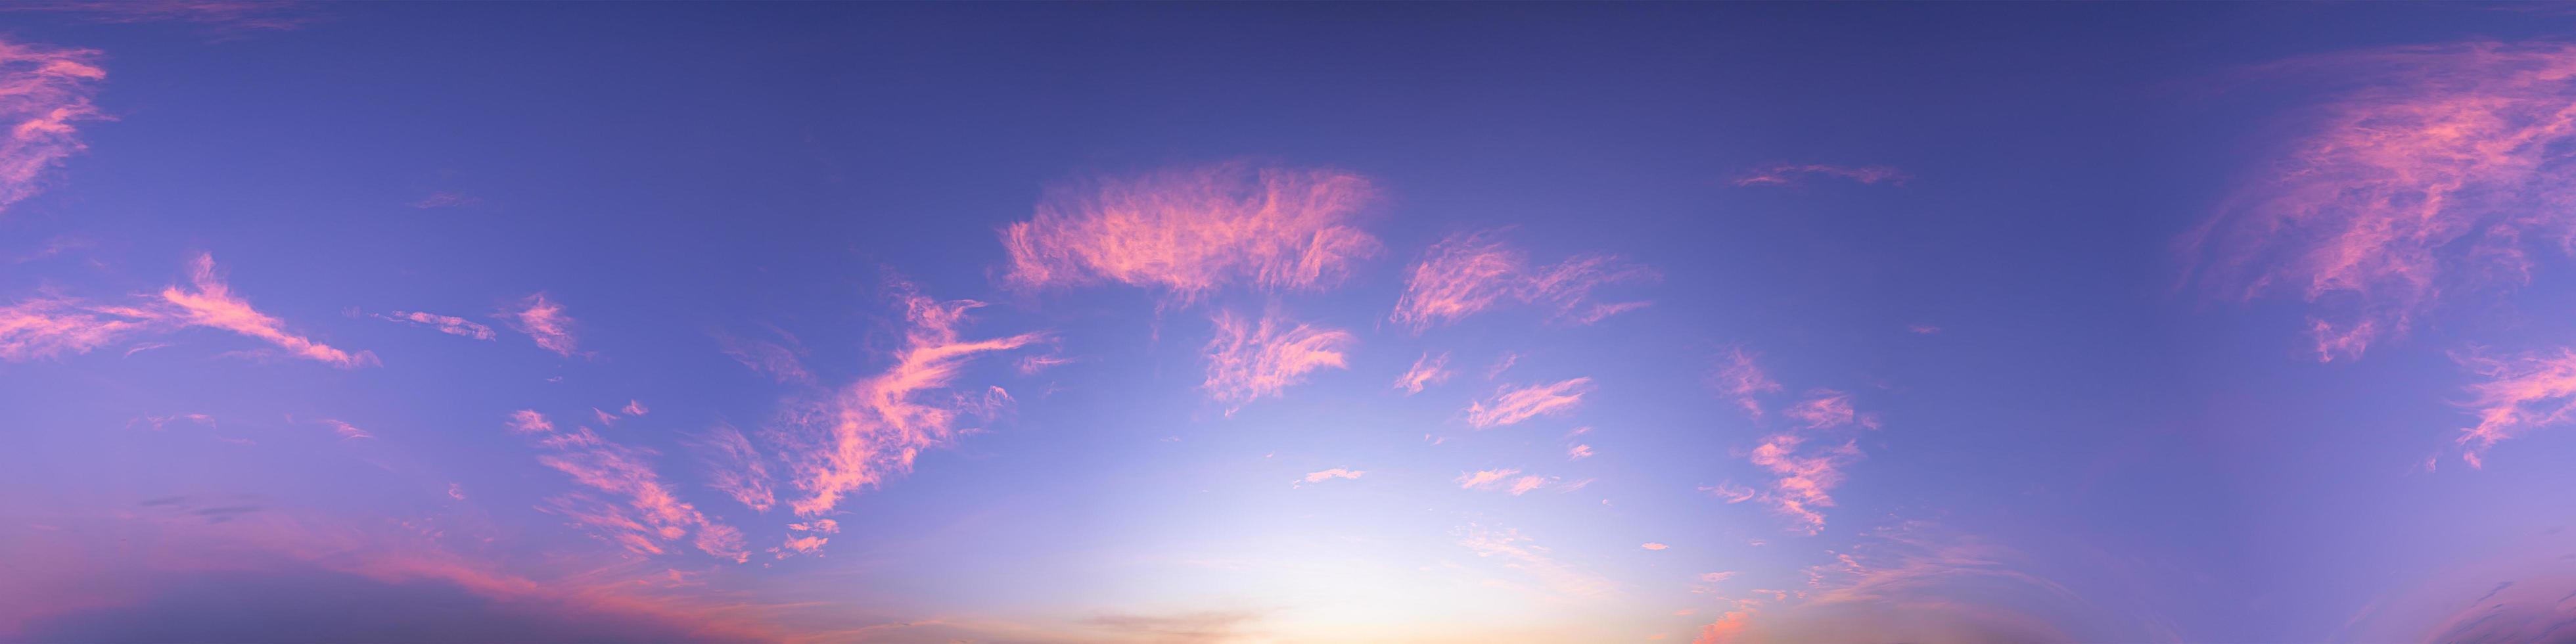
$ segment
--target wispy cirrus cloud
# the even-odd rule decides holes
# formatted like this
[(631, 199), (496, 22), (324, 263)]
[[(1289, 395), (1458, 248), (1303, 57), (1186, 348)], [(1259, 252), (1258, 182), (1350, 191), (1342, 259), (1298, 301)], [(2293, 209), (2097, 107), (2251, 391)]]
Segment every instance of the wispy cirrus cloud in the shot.
[(1760, 396), (1781, 392), (1783, 388), (1756, 362), (1758, 357), (1739, 346), (1728, 346), (1719, 360), (1719, 368), (1712, 378), (1712, 384), (1717, 390), (1733, 399), (1748, 415), (1758, 418), (1764, 414)]
[(1743, 175), (1733, 182), (1738, 186), (1786, 186), (1802, 183), (1807, 177), (1820, 176), (1842, 179), (1865, 184), (1886, 183), (1900, 185), (1912, 178), (1902, 171), (1886, 166), (1844, 166), (1825, 164), (1800, 164), (1784, 163), (1764, 167)]
[(1563, 415), (1580, 406), (1583, 397), (1594, 389), (1589, 377), (1579, 377), (1553, 383), (1522, 386), (1506, 385), (1499, 388), (1494, 398), (1473, 403), (1466, 413), (1467, 422), (1478, 430), (1514, 424), (1539, 416)]
[(1351, 470), (1343, 468), (1334, 468), (1310, 473), (1301, 477), (1292, 487), (1307, 484), (1318, 483), (1335, 479), (1358, 479), (1366, 473), (1362, 470)]
[(222, 330), (274, 344), (293, 356), (347, 369), (379, 364), (372, 352), (347, 352), (285, 330), (285, 323), (254, 308), (249, 302), (234, 295), (217, 273), (211, 255), (201, 253), (190, 260), (188, 284), (168, 286), (155, 296), (137, 296), (131, 304), (115, 305), (92, 304), (78, 299), (48, 294), (0, 308), (0, 360), (56, 359), (64, 354), (80, 354), (145, 333), (164, 333), (187, 327), (202, 327)]
[(2464, 403), (2478, 419), (2477, 425), (2461, 429), (2457, 441), (2462, 450), (2461, 458), (2473, 468), (2482, 468), (2484, 453), (2497, 444), (2538, 428), (2566, 423), (2576, 412), (2576, 349), (2562, 348), (2493, 358), (2476, 352), (2454, 354), (2453, 358), (2484, 381), (2467, 386), (2472, 398)]
[(2446, 297), (2460, 292), (2509, 290), (2530, 280), (2533, 249), (2564, 251), (2576, 234), (2576, 218), (2563, 205), (2576, 201), (2576, 166), (2561, 152), (2576, 141), (2576, 114), (2565, 107), (2576, 98), (2576, 45), (2479, 42), (2460, 45), (2398, 48), (2298, 59), (2256, 70), (2264, 78), (2315, 77), (2351, 88), (2316, 110), (2312, 129), (2206, 225), (2180, 241), (2205, 285), (2234, 300), (2286, 290), (2314, 305), (2307, 328), (2319, 361), (2357, 358), (2375, 343), (2403, 336)]
[(1455, 531), (1459, 544), (1481, 558), (1500, 562), (1505, 568), (1520, 572), (1539, 584), (1539, 592), (1567, 597), (1589, 599), (1605, 598), (1615, 593), (1616, 585), (1611, 580), (1558, 559), (1552, 551), (1512, 528), (1497, 528), (1471, 523)]
[(394, 311), (386, 314), (379, 314), (374, 317), (385, 320), (427, 326), (443, 333), (480, 340), (494, 340), (497, 334), (488, 326), (458, 317), (419, 312)]
[(970, 360), (977, 355), (1020, 348), (1046, 339), (1044, 333), (1027, 333), (988, 339), (966, 339), (961, 332), (970, 311), (984, 304), (973, 300), (939, 301), (920, 294), (905, 284), (896, 285), (906, 313), (905, 339), (888, 370), (843, 388), (830, 398), (793, 409), (777, 434), (787, 444), (784, 453), (796, 486), (805, 496), (789, 503), (799, 516), (813, 516), (830, 511), (842, 497), (910, 471), (918, 454), (927, 449), (948, 445), (973, 428), (959, 425), (964, 418), (990, 415), (1012, 400), (999, 386), (972, 395), (948, 391)]
[(1249, 321), (1229, 311), (1219, 311), (1213, 318), (1214, 336), (1205, 348), (1209, 372), (1202, 387), (1214, 399), (1237, 407), (1259, 398), (1280, 396), (1287, 387), (1303, 382), (1309, 373), (1326, 368), (1346, 368), (1345, 355), (1357, 338), (1347, 331), (1321, 328), (1291, 321), (1275, 311), (1266, 312), (1258, 321)]
[(503, 311), (502, 316), (514, 329), (531, 337), (542, 348), (570, 358), (577, 350), (577, 339), (573, 330), (575, 323), (560, 304), (554, 302), (542, 291), (522, 299), (515, 307)]
[(345, 439), (356, 439), (373, 438), (372, 434), (347, 422), (334, 419), (324, 419), (320, 421), (327, 427), (331, 428), (334, 433)]
[[(1843, 434), (1851, 428), (1877, 429), (1879, 423), (1873, 415), (1856, 412), (1851, 394), (1818, 388), (1780, 411), (1790, 428), (1764, 436), (1747, 454), (1749, 462), (1775, 477), (1767, 490), (1729, 484), (1700, 488), (1732, 504), (1758, 500), (1791, 519), (1792, 529), (1809, 535), (1822, 530), (1826, 518), (1821, 509), (1835, 505), (1830, 492), (1845, 479), (1845, 467), (1862, 457), (1857, 441)], [(1739, 348), (1730, 348), (1717, 379), (1719, 388), (1734, 395), (1746, 412), (1759, 420), (1762, 410), (1753, 395), (1778, 390), (1782, 387), (1762, 373), (1749, 355)]]
[(17, 361), (57, 358), (65, 354), (80, 354), (121, 341), (129, 336), (164, 326), (165, 318), (160, 312), (143, 308), (122, 306), (94, 306), (77, 299), (45, 295), (0, 308), (0, 360)]
[(0, 123), (8, 127), (0, 137), (0, 211), (44, 189), (48, 173), (65, 159), (86, 149), (75, 123), (106, 118), (91, 103), (97, 84), (107, 76), (96, 64), (101, 52), (87, 49), (67, 49), (0, 39)]
[(1450, 355), (1445, 352), (1435, 357), (1428, 353), (1424, 354), (1403, 374), (1394, 383), (1395, 388), (1405, 390), (1408, 395), (1419, 393), (1429, 386), (1446, 381), (1454, 373), (1445, 368)]
[(1500, 229), (1450, 235), (1430, 248), (1411, 272), (1390, 320), (1420, 333), (1463, 319), (1507, 301), (1543, 306), (1553, 310), (1552, 319), (1586, 325), (1619, 313), (1648, 305), (1643, 301), (1600, 303), (1593, 301), (1592, 292), (1603, 285), (1657, 279), (1659, 274), (1608, 255), (1581, 255), (1547, 267), (1531, 267), (1525, 253), (1502, 242)]
[(766, 328), (780, 340), (775, 342), (765, 340), (744, 338), (717, 331), (713, 336), (724, 354), (756, 372), (768, 376), (781, 383), (804, 383), (813, 381), (813, 376), (802, 363), (806, 351), (793, 335), (775, 327)]
[(768, 458), (757, 449), (742, 432), (729, 425), (719, 425), (700, 438), (696, 446), (700, 452), (709, 477), (708, 485), (756, 512), (764, 513), (774, 506), (776, 499), (773, 489), (773, 478), (768, 469)]
[(0, 6), (0, 11), (67, 13), (80, 16), (97, 23), (187, 22), (228, 30), (291, 30), (314, 22), (316, 18), (303, 3), (288, 1), (244, 0), (131, 0), (102, 2), (74, 0), (29, 0)]
[(193, 290), (174, 285), (161, 291), (160, 299), (172, 307), (172, 316), (181, 324), (220, 329), (273, 343), (294, 356), (321, 362), (345, 369), (378, 363), (371, 352), (349, 353), (285, 331), (282, 321), (257, 311), (246, 301), (232, 295), (227, 284), (218, 277), (211, 255), (202, 253), (191, 259), (189, 276)]
[(1054, 187), (1037, 207), (1032, 219), (1007, 226), (1002, 236), (1012, 261), (1006, 282), (1029, 289), (1108, 282), (1158, 289), (1187, 302), (1218, 288), (1240, 284), (1267, 289), (1309, 290), (1334, 286), (1348, 273), (1351, 264), (1380, 252), (1379, 241), (1356, 226), (1360, 210), (1375, 198), (1371, 182), (1359, 175), (1332, 169), (1292, 169), (1233, 163), (1205, 167), (1168, 169), (1133, 177), (1109, 178)]
[(585, 426), (559, 431), (554, 423), (535, 410), (517, 410), (504, 423), (514, 433), (531, 436), (541, 446), (553, 451), (539, 456), (538, 461), (569, 476), (577, 483), (618, 499), (610, 503), (580, 492), (552, 498), (548, 510), (599, 531), (605, 538), (639, 554), (664, 554), (663, 544), (691, 536), (690, 544), (710, 555), (739, 562), (749, 559), (740, 530), (711, 519), (673, 492), (653, 467), (654, 450), (621, 445), (604, 439)]

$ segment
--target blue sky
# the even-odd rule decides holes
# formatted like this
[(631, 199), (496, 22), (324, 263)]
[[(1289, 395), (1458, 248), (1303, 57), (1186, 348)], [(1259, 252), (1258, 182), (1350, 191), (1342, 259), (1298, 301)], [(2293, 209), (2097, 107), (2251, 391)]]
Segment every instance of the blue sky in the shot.
[(2551, 313), (2568, 307), (2576, 60), (2563, 12), (2513, 5), (1420, 5), (311, 4), (202, 2), (17, 4), (0, 16), (0, 420), (18, 448), (0, 455), (0, 637), (12, 640), (817, 641), (2347, 641), (2564, 639), (2576, 625), (2563, 459), (2576, 451), (2576, 326)]

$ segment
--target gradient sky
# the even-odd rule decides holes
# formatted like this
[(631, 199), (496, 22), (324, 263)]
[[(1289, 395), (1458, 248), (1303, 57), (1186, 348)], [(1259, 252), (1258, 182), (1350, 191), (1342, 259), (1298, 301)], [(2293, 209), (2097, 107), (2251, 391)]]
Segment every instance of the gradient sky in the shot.
[(249, 4), (189, 1), (0, 6), (0, 545), (0, 639), (26, 641), (846, 641), (935, 642), (2523, 641), (2576, 639), (2576, 316), (2576, 14), (2538, 5), (1530, 4)]

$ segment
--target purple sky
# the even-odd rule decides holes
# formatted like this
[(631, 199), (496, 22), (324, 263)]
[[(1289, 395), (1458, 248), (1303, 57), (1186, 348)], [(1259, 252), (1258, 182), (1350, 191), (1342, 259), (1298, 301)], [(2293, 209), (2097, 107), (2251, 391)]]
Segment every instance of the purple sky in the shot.
[(300, 4), (197, 1), (0, 4), (0, 433), (0, 641), (1785, 642), (2576, 640), (2576, 315), (2576, 14), (2544, 5), (2034, 4)]

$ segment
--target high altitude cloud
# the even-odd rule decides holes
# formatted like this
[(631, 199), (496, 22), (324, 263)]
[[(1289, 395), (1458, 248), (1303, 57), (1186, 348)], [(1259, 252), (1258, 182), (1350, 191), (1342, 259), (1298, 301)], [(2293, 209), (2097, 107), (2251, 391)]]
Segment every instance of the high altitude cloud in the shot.
[(1823, 164), (1790, 164), (1784, 163), (1765, 167), (1749, 173), (1737, 179), (1734, 183), (1739, 186), (1786, 186), (1802, 182), (1805, 177), (1818, 175), (1849, 180), (1864, 184), (1875, 184), (1883, 182), (1901, 185), (1911, 177), (1896, 169), (1884, 166), (1842, 166)]
[(565, 312), (563, 307), (549, 299), (545, 293), (540, 292), (523, 299), (514, 309), (503, 311), (504, 318), (517, 330), (528, 335), (542, 348), (569, 357), (576, 351), (576, 338), (572, 329), (575, 323)]
[(723, 353), (756, 372), (769, 376), (781, 383), (797, 383), (812, 382), (813, 376), (802, 363), (804, 349), (792, 335), (774, 327), (768, 329), (780, 338), (780, 342), (742, 338), (718, 332), (714, 337)]
[[(2101, 638), (2074, 637), (2064, 632), (2049, 618), (2091, 608), (2064, 585), (2025, 570), (2026, 557), (2017, 551), (1925, 522), (1910, 521), (1870, 531), (1848, 552), (1830, 552), (1833, 562), (1807, 568), (1811, 587), (1792, 605), (1776, 605), (1790, 595), (1771, 590), (1771, 599), (1751, 598), (1735, 601), (1735, 609), (1703, 628), (1698, 642), (1708, 644), (1741, 641), (2063, 641)], [(2156, 639), (2141, 631), (2110, 638), (2123, 641)]]
[(1578, 256), (1548, 267), (1531, 267), (1525, 254), (1501, 241), (1499, 229), (1451, 235), (1429, 249), (1408, 276), (1405, 289), (1390, 319), (1419, 333), (1460, 320), (1509, 300), (1548, 307), (1555, 320), (1585, 325), (1648, 304), (1642, 301), (1595, 303), (1591, 292), (1602, 285), (1657, 278), (1657, 273), (1606, 255)]
[(789, 444), (785, 455), (796, 487), (807, 495), (789, 503), (799, 516), (813, 516), (830, 511), (842, 497), (910, 471), (922, 450), (948, 445), (973, 428), (959, 426), (963, 418), (988, 415), (1012, 399), (998, 386), (970, 396), (947, 390), (970, 360), (980, 354), (1015, 349), (1043, 340), (1046, 334), (1030, 333), (980, 340), (965, 339), (960, 332), (971, 310), (984, 305), (974, 300), (939, 301), (913, 292), (908, 285), (899, 285), (908, 324), (904, 342), (887, 371), (845, 387), (831, 398), (790, 412), (780, 435)]
[(1615, 585), (1610, 580), (1557, 559), (1550, 549), (1539, 545), (1532, 539), (1511, 528), (1494, 528), (1472, 523), (1457, 530), (1458, 543), (1483, 559), (1498, 561), (1506, 568), (1520, 572), (1539, 584), (1538, 592), (1576, 598), (1602, 598), (1614, 593)]
[(2312, 128), (2280, 159), (2263, 164), (2272, 174), (2251, 186), (2183, 244), (2205, 268), (2204, 282), (2231, 297), (2252, 298), (2274, 290), (2295, 293), (2319, 310), (2307, 323), (2320, 361), (2356, 358), (2376, 342), (2404, 335), (2449, 294), (2516, 287), (2530, 279), (2533, 249), (2563, 251), (2576, 234), (2576, 167), (2563, 152), (2576, 139), (2576, 44), (2512, 45), (2486, 42), (2455, 46), (2400, 48), (2291, 61), (2262, 71), (2269, 76), (2305, 74), (2357, 87), (2319, 109)]
[(710, 476), (709, 486), (721, 491), (756, 512), (767, 512), (776, 502), (772, 477), (768, 471), (767, 458), (738, 430), (729, 425), (720, 425), (702, 437), (698, 446)]
[(388, 314), (380, 314), (375, 317), (386, 320), (428, 326), (441, 332), (479, 340), (493, 340), (496, 336), (495, 332), (488, 326), (457, 317), (418, 312), (395, 311)]
[(39, 11), (75, 14), (102, 23), (188, 22), (224, 29), (245, 30), (289, 30), (311, 23), (315, 17), (298, 2), (254, 0), (134, 0), (111, 2), (94, 2), (75, 0), (23, 0), (0, 6), (0, 11)]
[(692, 504), (681, 500), (662, 480), (650, 461), (658, 454), (650, 449), (623, 446), (606, 440), (585, 426), (563, 431), (534, 409), (514, 411), (505, 424), (512, 432), (529, 436), (552, 452), (540, 456), (538, 461), (571, 477), (577, 483), (620, 499), (615, 502), (600, 502), (581, 492), (554, 498), (549, 510), (600, 531), (604, 537), (639, 554), (663, 554), (662, 544), (694, 534), (691, 544), (707, 554), (740, 562), (749, 558), (739, 530), (709, 518)]
[(122, 340), (128, 336), (162, 326), (164, 319), (159, 311), (127, 306), (93, 306), (75, 299), (41, 295), (0, 309), (0, 360), (15, 361), (57, 358), (65, 354), (81, 354)]
[(1380, 242), (1356, 226), (1359, 211), (1375, 197), (1369, 180), (1341, 170), (1263, 167), (1237, 163), (1195, 168), (1168, 169), (1135, 177), (1109, 178), (1052, 188), (1029, 221), (1012, 224), (1002, 232), (1012, 263), (1005, 281), (1025, 289), (1110, 282), (1160, 289), (1183, 301), (1222, 287), (1241, 284), (1276, 290), (1308, 290), (1334, 286), (1347, 274), (1352, 263), (1378, 253)]
[(1296, 485), (1318, 483), (1335, 479), (1357, 479), (1364, 475), (1365, 471), (1340, 468), (1333, 468), (1307, 474), (1300, 478)]
[(46, 174), (66, 158), (85, 149), (74, 123), (103, 117), (91, 102), (97, 83), (105, 78), (105, 72), (95, 65), (99, 51), (55, 48), (0, 39), (0, 124), (8, 128), (0, 136), (0, 211), (42, 190)]
[(1409, 395), (1423, 391), (1427, 386), (1445, 381), (1454, 373), (1445, 368), (1450, 356), (1445, 352), (1435, 357), (1425, 352), (1394, 384), (1395, 388), (1402, 389)]
[(2462, 429), (2457, 441), (2463, 448), (2462, 458), (2474, 468), (2483, 466), (2483, 453), (2498, 443), (2537, 428), (2564, 423), (2576, 414), (2576, 350), (2561, 348), (2551, 351), (2503, 357), (2490, 357), (2471, 353), (2454, 357), (2471, 371), (2486, 380), (2468, 386), (2472, 397), (2467, 403), (2478, 419), (2477, 425)]
[(1757, 364), (1755, 356), (1736, 346), (1729, 346), (1720, 360), (1719, 369), (1713, 377), (1713, 386), (1731, 398), (1751, 416), (1758, 418), (1764, 413), (1759, 396), (1781, 392), (1783, 387), (1774, 380)]
[(1221, 311), (1213, 317), (1214, 336), (1205, 348), (1208, 360), (1208, 375), (1202, 387), (1216, 400), (1237, 405), (1261, 398), (1280, 396), (1287, 387), (1304, 381), (1308, 374), (1322, 368), (1345, 368), (1345, 353), (1357, 340), (1350, 332), (1288, 321), (1273, 310), (1256, 322), (1247, 321), (1230, 312)]
[(377, 362), (372, 353), (352, 354), (285, 331), (281, 321), (257, 311), (246, 301), (231, 295), (228, 286), (217, 276), (211, 254), (199, 254), (190, 262), (190, 280), (195, 289), (191, 291), (176, 285), (163, 289), (160, 299), (172, 307), (173, 317), (181, 324), (221, 329), (272, 343), (296, 356), (326, 363), (342, 368), (353, 368)]
[[(1844, 478), (1844, 467), (1860, 460), (1860, 443), (1840, 433), (1851, 428), (1879, 428), (1874, 416), (1852, 411), (1852, 395), (1828, 389), (1819, 389), (1779, 413), (1796, 425), (1764, 436), (1747, 455), (1748, 461), (1773, 475), (1769, 490), (1725, 484), (1702, 489), (1731, 503), (1757, 499), (1790, 519), (1790, 529), (1804, 533), (1824, 532), (1824, 507), (1835, 505), (1832, 491)], [(1747, 412), (1759, 412), (1759, 408), (1747, 403)]]
[(81, 354), (139, 334), (167, 332), (191, 326), (218, 329), (272, 343), (296, 357), (313, 360), (343, 368), (352, 368), (378, 363), (372, 352), (350, 353), (286, 331), (282, 321), (253, 309), (249, 302), (233, 295), (218, 275), (210, 255), (201, 254), (191, 259), (188, 286), (172, 285), (155, 296), (136, 297), (129, 305), (100, 305), (50, 294), (0, 308), (0, 360), (54, 359), (66, 353)]
[(1466, 413), (1469, 424), (1479, 429), (1515, 424), (1541, 415), (1562, 415), (1581, 405), (1582, 397), (1594, 389), (1588, 376), (1553, 383), (1523, 386), (1503, 385), (1492, 399), (1473, 403)]

